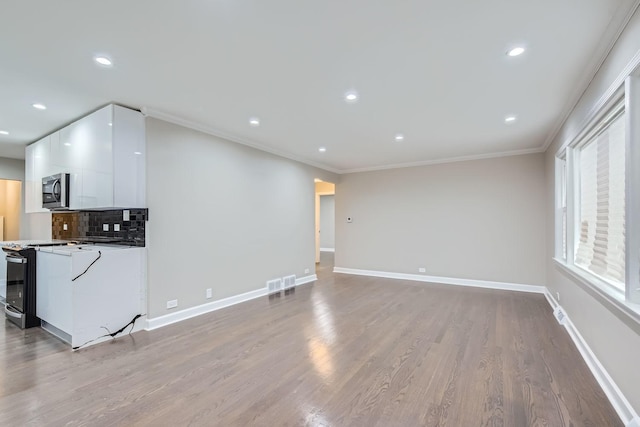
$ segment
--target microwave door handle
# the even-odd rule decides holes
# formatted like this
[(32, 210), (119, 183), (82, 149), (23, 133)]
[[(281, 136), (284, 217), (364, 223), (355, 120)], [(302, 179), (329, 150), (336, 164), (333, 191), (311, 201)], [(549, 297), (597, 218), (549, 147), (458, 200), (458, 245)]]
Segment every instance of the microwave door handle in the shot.
[(20, 257), (6, 256), (6, 258), (5, 258), (8, 263), (12, 263), (23, 264), (27, 263), (27, 259), (25, 258)]
[[(56, 187), (60, 188), (60, 180), (58, 179), (56, 179), (53, 184), (52, 187), (52, 195), (56, 202), (59, 202), (60, 200), (61, 199), (57, 196)], [(57, 192), (60, 193), (60, 191)]]

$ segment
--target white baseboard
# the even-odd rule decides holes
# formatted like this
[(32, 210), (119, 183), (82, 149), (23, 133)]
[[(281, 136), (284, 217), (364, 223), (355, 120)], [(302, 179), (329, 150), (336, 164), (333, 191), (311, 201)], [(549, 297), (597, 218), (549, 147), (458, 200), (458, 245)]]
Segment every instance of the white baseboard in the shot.
[[(565, 311), (562, 324), (565, 328), (597, 381), (607, 396), (609, 400), (626, 427), (640, 427), (640, 418), (606, 370), (599, 361)], [(547, 289), (545, 296), (550, 305), (554, 310), (563, 309)]]
[(311, 283), (317, 280), (317, 275), (315, 274), (311, 274), (313, 275), (306, 276), (299, 278), (296, 279), (296, 286), (299, 286), (304, 284)]
[(338, 273), (395, 279), (444, 284), (460, 286), (467, 286), (483, 288), (536, 293), (545, 294), (546, 287), (542, 286), (510, 283), (478, 280), (453, 278), (415, 274), (388, 272), (356, 269), (339, 267), (334, 267), (334, 272)]
[(335, 252), (335, 248), (322, 248), (322, 246), (319, 250), (322, 252)]
[[(267, 287), (225, 298), (197, 306), (178, 311), (165, 315), (147, 320), (145, 329), (149, 331), (156, 329), (194, 317), (224, 308), (264, 296), (268, 295)], [(296, 279), (296, 287), (317, 280), (317, 276), (314, 274)]]

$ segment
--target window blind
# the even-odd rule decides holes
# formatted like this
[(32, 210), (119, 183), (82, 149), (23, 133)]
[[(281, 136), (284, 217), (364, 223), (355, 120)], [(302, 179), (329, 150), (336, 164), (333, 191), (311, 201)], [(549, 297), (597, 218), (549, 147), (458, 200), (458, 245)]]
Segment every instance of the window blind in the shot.
[(579, 170), (580, 200), (579, 217), (577, 222), (579, 239), (575, 256), (575, 264), (599, 276), (624, 291), (625, 275), (625, 128), (624, 113), (613, 120), (599, 133), (579, 149)]

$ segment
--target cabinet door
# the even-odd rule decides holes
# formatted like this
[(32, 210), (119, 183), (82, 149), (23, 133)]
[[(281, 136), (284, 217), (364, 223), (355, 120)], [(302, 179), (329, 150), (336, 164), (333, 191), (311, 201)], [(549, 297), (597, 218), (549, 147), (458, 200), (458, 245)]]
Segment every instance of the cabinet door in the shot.
[(71, 335), (73, 328), (72, 320), (73, 318), (72, 283), (71, 279), (72, 261), (71, 256), (55, 254), (39, 251), (37, 254), (37, 261), (36, 265), (38, 281), (37, 283), (36, 304), (36, 315), (41, 319), (61, 330)]
[(146, 207), (145, 188), (145, 162), (145, 126), (144, 117), (140, 112), (119, 106), (114, 106), (113, 115), (114, 119), (113, 140), (114, 176), (114, 207)]
[(31, 144), (25, 148), (25, 186), (24, 190), (25, 198), (25, 213), (31, 213), (35, 212), (36, 206), (36, 197), (35, 192), (36, 186), (35, 182), (34, 159), (35, 144)]
[(46, 212), (50, 210), (42, 208), (42, 178), (50, 175), (54, 173), (50, 161), (50, 135), (28, 146), (25, 153), (25, 213)]

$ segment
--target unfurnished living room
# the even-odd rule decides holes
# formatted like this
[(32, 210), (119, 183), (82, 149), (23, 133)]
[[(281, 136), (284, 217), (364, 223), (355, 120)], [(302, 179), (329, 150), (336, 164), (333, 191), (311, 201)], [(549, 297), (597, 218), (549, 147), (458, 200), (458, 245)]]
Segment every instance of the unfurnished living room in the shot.
[(3, 1), (0, 31), (0, 327), (0, 426), (606, 426), (640, 427), (640, 0), (338, 2), (262, 1), (48, 1)]

